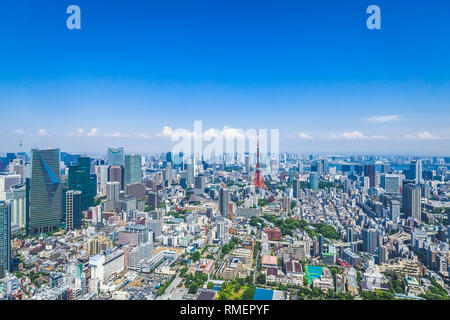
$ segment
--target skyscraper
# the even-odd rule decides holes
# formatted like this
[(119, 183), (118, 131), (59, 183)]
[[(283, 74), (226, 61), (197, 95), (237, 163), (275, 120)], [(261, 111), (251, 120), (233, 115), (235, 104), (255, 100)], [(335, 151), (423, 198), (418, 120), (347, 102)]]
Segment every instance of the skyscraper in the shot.
[(11, 227), (10, 210), (10, 206), (9, 202), (5, 201), (0, 201), (0, 279), (4, 278), (7, 271), (9, 271), (10, 264), (11, 248)]
[(119, 182), (120, 188), (120, 190), (123, 190), (123, 167), (119, 166), (115, 165), (117, 166), (110, 166), (109, 169), (109, 177), (108, 181), (111, 182)]
[(417, 161), (412, 161), (410, 165), (410, 170), (411, 178), (414, 179), (416, 185), (422, 183), (422, 164), (421, 160), (415, 160)]
[(136, 183), (140, 183), (141, 181), (141, 156), (136, 154), (131, 154), (133, 155), (126, 155), (125, 157), (124, 178), (124, 184)]
[(392, 174), (386, 174), (384, 177), (384, 188), (386, 193), (397, 194), (401, 193), (400, 192), (400, 187), (401, 183), (400, 176)]
[(363, 250), (372, 254), (375, 254), (375, 251), (378, 247), (378, 231), (373, 229), (364, 228), (362, 230), (363, 246)]
[(403, 202), (404, 212), (407, 217), (411, 217), (415, 220), (421, 222), (421, 189), (419, 185), (409, 184), (405, 184), (403, 192)]
[(73, 230), (81, 228), (82, 222), (82, 192), (80, 191), (68, 190), (66, 193), (66, 230)]
[(124, 166), (125, 158), (124, 150), (122, 146), (121, 148), (108, 148), (107, 160), (109, 165), (114, 166)]
[(120, 183), (116, 181), (112, 181), (114, 182), (107, 182), (106, 187), (106, 194), (109, 206), (104, 210), (115, 210), (117, 206), (119, 201), (120, 187)]
[(229, 195), (229, 191), (228, 189), (224, 187), (220, 187), (219, 192), (219, 213), (224, 217), (228, 217), (229, 213), (229, 203), (230, 199)]
[(389, 213), (391, 220), (395, 223), (397, 223), (399, 218), (400, 218), (400, 202), (396, 200), (391, 200), (390, 203)]
[(311, 172), (310, 175), (310, 189), (317, 190), (319, 187), (319, 173), (317, 172)]
[(187, 163), (186, 166), (187, 175), (186, 178), (187, 184), (190, 185), (194, 183), (194, 167), (192, 163)]
[(373, 164), (366, 164), (368, 165), (364, 165), (364, 175), (365, 177), (369, 177), (370, 188), (372, 188), (376, 186), (376, 174), (375, 165)]
[(301, 198), (300, 197), (300, 180), (298, 179), (294, 179), (293, 184), (293, 197), (297, 199)]
[(59, 230), (62, 214), (62, 192), (60, 180), (60, 166), (59, 157), (60, 153), (59, 149), (54, 149), (44, 150), (32, 149), (32, 167), (30, 191), (29, 226), (29, 234), (35, 234), (44, 233)]
[(159, 205), (159, 197), (157, 192), (152, 191), (148, 193), (147, 204), (152, 207), (154, 208), (152, 209), (158, 209)]
[(78, 164), (69, 166), (68, 183), (68, 189), (71, 190), (81, 191), (83, 193), (81, 194), (82, 200), (81, 207), (83, 211), (94, 205), (94, 199), (96, 195), (97, 183), (97, 178), (95, 174), (91, 174), (90, 171), (91, 158), (87, 157), (78, 157)]
[(194, 182), (194, 194), (200, 195), (204, 191), (206, 184), (206, 177), (202, 175), (195, 177)]
[(167, 185), (170, 186), (172, 182), (172, 162), (167, 162), (166, 165), (166, 167), (164, 171), (164, 177), (166, 183), (167, 181)]

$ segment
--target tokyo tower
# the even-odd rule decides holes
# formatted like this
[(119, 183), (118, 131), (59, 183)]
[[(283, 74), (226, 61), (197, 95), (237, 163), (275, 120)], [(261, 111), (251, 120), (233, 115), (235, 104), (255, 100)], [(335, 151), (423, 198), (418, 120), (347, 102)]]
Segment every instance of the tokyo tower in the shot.
[(266, 187), (262, 179), (261, 170), (260, 158), (259, 145), (259, 137), (258, 135), (257, 148), (257, 161), (255, 174), (253, 182), (253, 185), (261, 189)]

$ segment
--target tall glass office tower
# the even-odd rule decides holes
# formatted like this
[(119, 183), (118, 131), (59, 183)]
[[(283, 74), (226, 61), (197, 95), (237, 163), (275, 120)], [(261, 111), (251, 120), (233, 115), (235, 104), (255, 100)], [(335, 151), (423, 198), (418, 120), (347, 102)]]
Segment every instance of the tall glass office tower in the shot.
[(68, 180), (68, 190), (75, 190), (83, 192), (81, 196), (82, 202), (81, 207), (83, 211), (94, 205), (94, 199), (96, 195), (97, 181), (95, 174), (90, 174), (90, 169), (91, 157), (78, 157), (78, 165), (73, 165), (69, 167)]
[(141, 181), (141, 156), (139, 155), (134, 154), (132, 155), (126, 155), (125, 157), (124, 178), (124, 183), (125, 185), (131, 183), (140, 183)]
[(317, 190), (319, 187), (319, 174), (316, 172), (311, 172), (310, 175), (310, 189)]
[(0, 279), (4, 278), (7, 271), (9, 271), (10, 262), (11, 242), (10, 236), (11, 232), (10, 206), (8, 201), (0, 201)]
[(62, 215), (62, 191), (60, 179), (60, 149), (54, 149), (44, 150), (32, 149), (32, 168), (30, 188), (29, 228), (29, 234), (35, 234), (51, 232), (59, 229)]
[(114, 166), (124, 166), (125, 158), (124, 150), (122, 146), (121, 148), (108, 148), (107, 159), (109, 165)]

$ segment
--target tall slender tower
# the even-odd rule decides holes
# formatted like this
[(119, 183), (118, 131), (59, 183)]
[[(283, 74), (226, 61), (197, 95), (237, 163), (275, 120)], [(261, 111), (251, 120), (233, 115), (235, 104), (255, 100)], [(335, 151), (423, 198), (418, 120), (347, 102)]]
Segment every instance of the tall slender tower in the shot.
[(255, 174), (254, 178), (253, 185), (261, 189), (262, 188), (266, 188), (266, 187), (262, 179), (261, 170), (260, 158), (259, 145), (259, 136), (258, 134), (257, 149), (257, 161)]

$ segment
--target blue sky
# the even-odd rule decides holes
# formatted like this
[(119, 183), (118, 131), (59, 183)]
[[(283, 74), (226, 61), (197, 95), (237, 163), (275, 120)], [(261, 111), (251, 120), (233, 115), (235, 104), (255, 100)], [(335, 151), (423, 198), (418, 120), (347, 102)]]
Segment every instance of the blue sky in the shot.
[[(348, 1), (255, 1), (235, 0), (175, 1), (101, 1), (97, 0), (41, 1), (5, 0), (0, 12), (0, 109), (3, 119), (0, 134), (1, 151), (17, 151), (18, 140), (22, 139), (26, 150), (32, 147), (46, 147), (49, 142), (65, 151), (104, 151), (107, 146), (124, 146), (127, 150), (143, 152), (166, 151), (170, 143), (167, 135), (162, 134), (164, 127), (193, 129), (193, 120), (202, 120), (204, 128), (280, 128), (281, 151), (335, 153), (400, 153), (448, 155), (450, 151), (450, 26), (448, 22), (450, 2), (442, 0)], [(82, 30), (66, 29), (66, 9), (72, 3), (81, 7)], [(366, 8), (372, 4), (381, 6), (382, 30), (368, 30)]]

